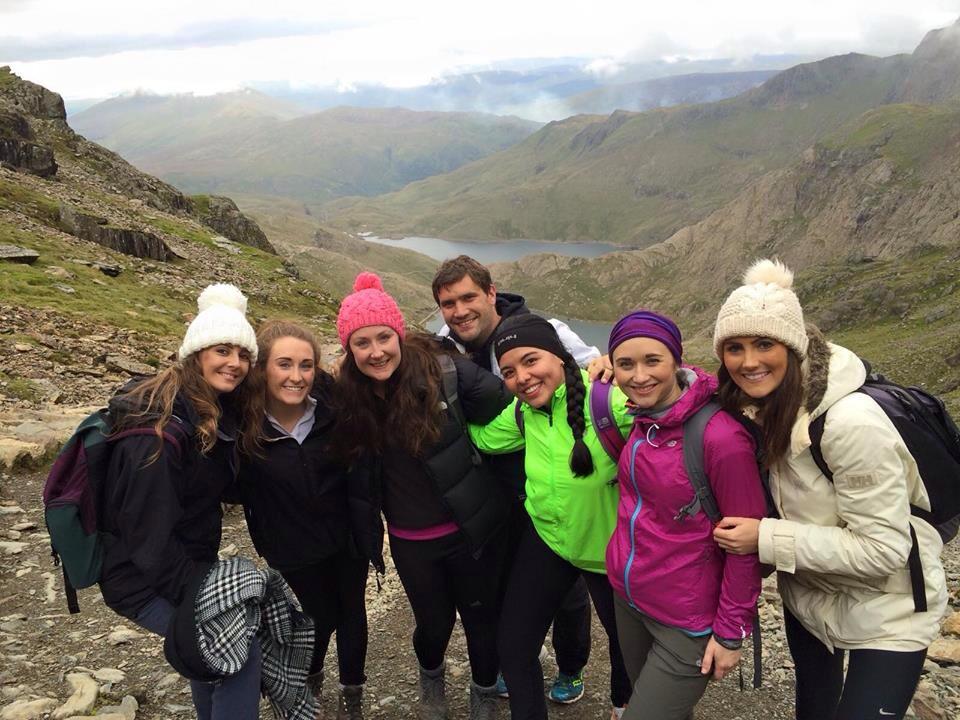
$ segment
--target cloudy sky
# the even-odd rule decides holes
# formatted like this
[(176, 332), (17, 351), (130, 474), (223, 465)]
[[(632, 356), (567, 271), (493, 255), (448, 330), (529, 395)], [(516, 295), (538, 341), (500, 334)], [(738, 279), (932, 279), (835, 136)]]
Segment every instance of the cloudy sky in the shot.
[(600, 69), (625, 62), (677, 57), (714, 58), (786, 53), (821, 56), (851, 51), (885, 55), (912, 50), (927, 30), (951, 24), (960, 16), (960, 0), (733, 0), (675, 0), (659, 3), (605, 0), (572, 3), (555, 0), (487, 0), (471, 4), (447, 0), (333, 0), (249, 2), (245, 0), (167, 0), (149, 3), (126, 0), (0, 0), (0, 65), (9, 64), (19, 75), (55, 90), (69, 99), (104, 97), (132, 91), (214, 93), (259, 82), (286, 81), (294, 85), (349, 86), (365, 82), (410, 87), (447, 74), (490, 67), (515, 58), (584, 58)]

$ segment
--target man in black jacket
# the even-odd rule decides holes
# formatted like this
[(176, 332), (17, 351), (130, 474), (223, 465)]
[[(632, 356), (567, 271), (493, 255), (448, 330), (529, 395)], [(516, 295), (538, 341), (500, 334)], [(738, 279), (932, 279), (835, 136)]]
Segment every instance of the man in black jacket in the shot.
[[(462, 255), (442, 263), (435, 275), (432, 285), (433, 294), (445, 322), (438, 334), (449, 337), (456, 342), (461, 351), (482, 367), (499, 376), (500, 372), (491, 344), (494, 331), (503, 319), (511, 316), (530, 313), (522, 296), (497, 292), (488, 269), (469, 256)], [(553, 643), (559, 671), (548, 696), (553, 701), (566, 704), (577, 702), (584, 694), (582, 674), (589, 657), (591, 616), (589, 594), (581, 578), (568, 595), (553, 622)], [(508, 530), (508, 558), (504, 568), (507, 575), (527, 516), (523, 506), (525, 478), (523, 463), (523, 452), (491, 456), (491, 464), (498, 476), (514, 491), (516, 498)], [(581, 367), (601, 358), (598, 348), (586, 345), (564, 322), (550, 319), (564, 345)], [(501, 679), (498, 683), (505, 698), (508, 692)]]

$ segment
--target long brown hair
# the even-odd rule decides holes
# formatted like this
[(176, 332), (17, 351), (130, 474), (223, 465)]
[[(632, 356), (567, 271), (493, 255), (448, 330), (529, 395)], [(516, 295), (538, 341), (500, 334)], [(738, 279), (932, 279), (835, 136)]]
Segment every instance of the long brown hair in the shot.
[(319, 366), (321, 355), (320, 346), (312, 332), (304, 326), (290, 321), (278, 319), (269, 319), (260, 324), (257, 329), (258, 359), (256, 364), (251, 367), (241, 405), (241, 434), (239, 442), (241, 451), (248, 455), (258, 454), (265, 438), (264, 423), (267, 402), (266, 369), (274, 344), (282, 338), (290, 337), (308, 343), (313, 350), (316, 369), (315, 383), (317, 376), (324, 372)]
[(421, 457), (426, 449), (439, 439), (443, 416), (440, 405), (442, 377), (437, 355), (443, 351), (430, 336), (420, 333), (409, 333), (400, 341), (401, 361), (397, 369), (386, 382), (385, 399), (376, 395), (376, 383), (360, 371), (349, 347), (335, 386), (335, 401), (338, 425), (336, 445), (339, 455), (351, 462), (365, 452), (382, 452), (388, 443), (401, 448), (412, 456)]
[(792, 429), (804, 399), (804, 384), (801, 361), (795, 351), (787, 346), (787, 365), (784, 377), (779, 386), (766, 397), (758, 399), (752, 398), (743, 391), (732, 378), (722, 362), (717, 375), (719, 382), (718, 396), (722, 406), (731, 413), (740, 413), (751, 405), (758, 409), (757, 420), (762, 429), (762, 452), (765, 466), (769, 468), (784, 457), (790, 448)]
[[(203, 378), (198, 353), (193, 353), (183, 360), (166, 369), (155, 376), (144, 380), (123, 393), (121, 400), (125, 405), (135, 409), (119, 418), (114, 431), (143, 424), (145, 419), (153, 421), (153, 427), (159, 439), (163, 437), (163, 428), (171, 419), (176, 396), (182, 391), (192, 405), (199, 419), (195, 429), (201, 452), (205, 454), (213, 448), (217, 438), (217, 428), (221, 414), (217, 393)], [(157, 453), (149, 462), (157, 458), (162, 447), (162, 440)]]

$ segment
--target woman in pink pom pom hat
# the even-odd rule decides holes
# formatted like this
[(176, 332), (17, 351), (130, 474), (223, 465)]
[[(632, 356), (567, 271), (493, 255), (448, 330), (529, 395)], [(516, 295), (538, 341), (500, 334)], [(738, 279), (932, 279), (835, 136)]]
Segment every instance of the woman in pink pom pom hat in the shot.
[(354, 469), (349, 488), (351, 520), (356, 541), (380, 573), (384, 573), (382, 512), (387, 521), (391, 554), (415, 616), (413, 643), (420, 669), (420, 705), (417, 713), (422, 720), (440, 720), (446, 717), (444, 656), (458, 612), (464, 627), (471, 667), (471, 719), (494, 718), (498, 664), (496, 637), (498, 587), (505, 545), (502, 531), (510, 500), (468, 438), (465, 422), (489, 423), (511, 399), (500, 380), (429, 335), (407, 332), (402, 313), (375, 273), (361, 273), (338, 311), (337, 330), (346, 354), (336, 386), (339, 437), (337, 450)]

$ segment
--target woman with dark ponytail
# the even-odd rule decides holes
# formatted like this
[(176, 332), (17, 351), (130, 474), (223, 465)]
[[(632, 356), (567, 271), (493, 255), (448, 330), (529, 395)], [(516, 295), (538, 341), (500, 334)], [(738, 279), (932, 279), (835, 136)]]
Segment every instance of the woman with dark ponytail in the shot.
[[(614, 719), (620, 716), (630, 696), (630, 685), (617, 639), (612, 589), (606, 576), (605, 549), (615, 527), (618, 496), (616, 463), (607, 455), (586, 411), (590, 399), (586, 376), (562, 345), (552, 324), (533, 314), (508, 317), (495, 331), (493, 346), (505, 385), (517, 399), (486, 426), (470, 425), (470, 436), (481, 451), (494, 454), (525, 450), (525, 505), (530, 521), (524, 531), (508, 581), (498, 633), (501, 669), (509, 690), (511, 717), (515, 720), (545, 720), (547, 714), (543, 691), (543, 673), (537, 656), (552, 619), (570, 588), (582, 574), (608, 638), (611, 668), (611, 699)], [(632, 423), (623, 393), (613, 387), (610, 402), (613, 418), (626, 435)]]

